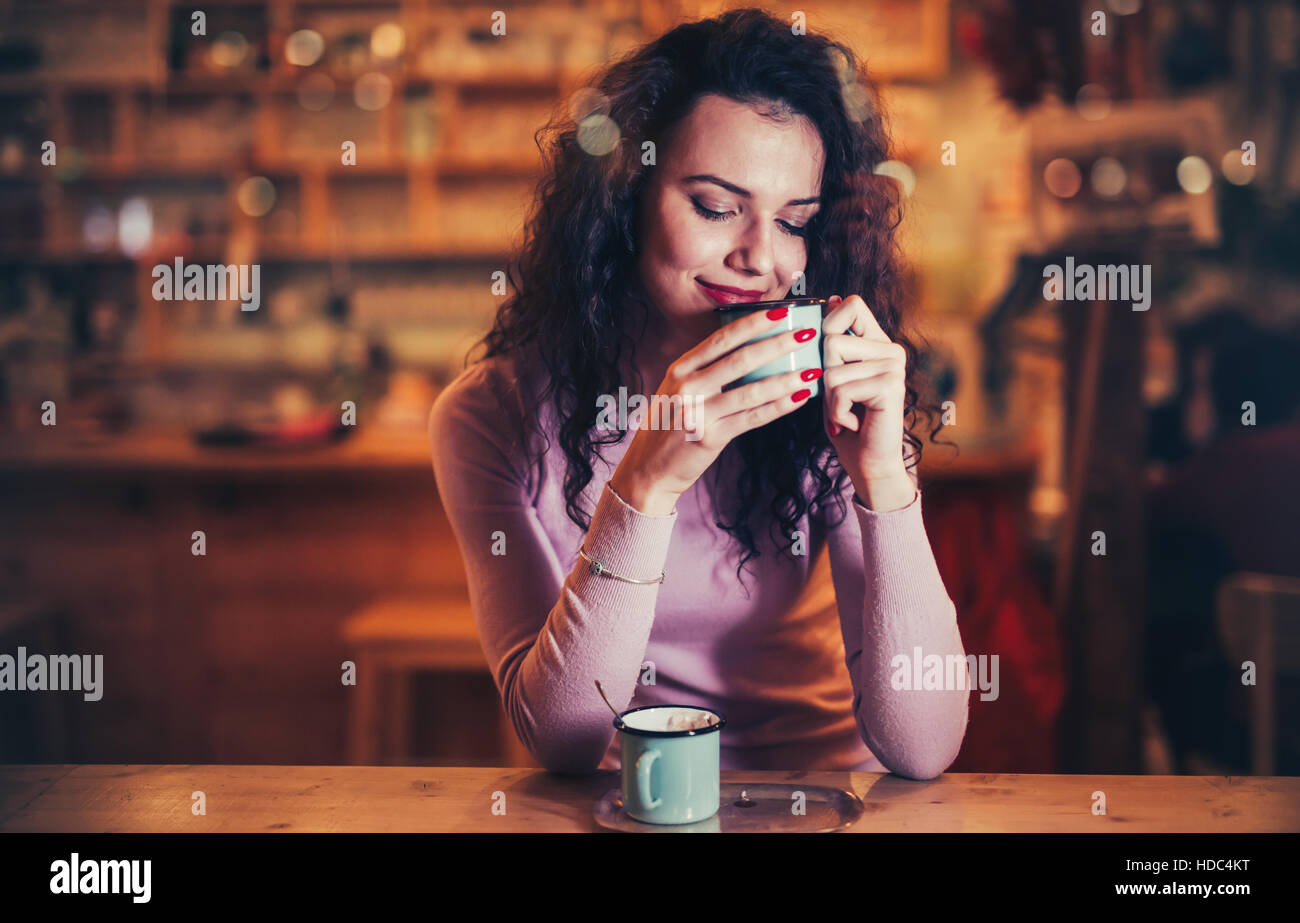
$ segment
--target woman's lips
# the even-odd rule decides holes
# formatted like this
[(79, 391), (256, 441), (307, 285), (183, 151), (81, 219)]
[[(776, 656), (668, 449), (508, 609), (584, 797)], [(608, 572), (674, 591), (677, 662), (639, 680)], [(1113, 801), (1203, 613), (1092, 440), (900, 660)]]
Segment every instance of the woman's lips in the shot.
[(725, 290), (707, 284), (697, 279), (697, 283), (710, 299), (720, 305), (725, 305), (762, 300), (763, 292)]

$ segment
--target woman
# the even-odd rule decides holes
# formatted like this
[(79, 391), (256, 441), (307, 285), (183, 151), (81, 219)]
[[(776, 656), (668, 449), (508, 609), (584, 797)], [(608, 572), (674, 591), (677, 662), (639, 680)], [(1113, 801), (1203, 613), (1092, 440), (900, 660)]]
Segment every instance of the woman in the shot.
[[(933, 778), (952, 764), (965, 734), (966, 691), (894, 687), (894, 657), (964, 655), (952, 603), (940, 579), (924, 529), (914, 471), (921, 443), (903, 424), (916, 418), (919, 390), (905, 379), (917, 353), (900, 332), (900, 285), (893, 234), (898, 215), (892, 181), (871, 173), (889, 155), (877, 113), (858, 109), (857, 65), (849, 50), (751, 9), (675, 28), (612, 66), (596, 87), (553, 139), (513, 286), (485, 340), (486, 354), (441, 393), (429, 417), (435, 475), (465, 561), (478, 632), (507, 711), (521, 740), (546, 769), (575, 772), (619, 767), (616, 733), (593, 681), (600, 680), (617, 709), (663, 703), (706, 705), (724, 713), (723, 769), (889, 770), (911, 778)], [(722, 303), (783, 298), (802, 281), (810, 292), (838, 292), (825, 313), (822, 394), (811, 400), (804, 376), (794, 372), (724, 391), (723, 385), (799, 346), (808, 333), (780, 334), (741, 346), (775, 323), (761, 311), (718, 330), (714, 309)], [(596, 418), (622, 386), (634, 394), (686, 397), (700, 408), (693, 429), (601, 430)], [(618, 143), (601, 145), (602, 131), (615, 131)]]

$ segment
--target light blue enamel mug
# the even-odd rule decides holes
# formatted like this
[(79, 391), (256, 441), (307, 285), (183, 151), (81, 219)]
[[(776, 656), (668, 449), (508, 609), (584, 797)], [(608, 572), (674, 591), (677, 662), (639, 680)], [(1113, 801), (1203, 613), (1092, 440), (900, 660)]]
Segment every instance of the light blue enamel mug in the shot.
[(712, 709), (681, 705), (650, 705), (624, 711), (613, 722), (621, 737), (621, 770), (624, 811), (632, 818), (650, 824), (686, 824), (704, 820), (716, 814), (720, 803), (720, 733), (726, 718)]
[[(739, 303), (718, 307), (715, 311), (720, 326), (736, 321), (757, 311), (765, 311), (784, 306), (789, 310), (786, 316), (773, 324), (771, 330), (751, 339), (749, 344), (777, 334), (812, 328), (817, 333), (802, 346), (756, 369), (726, 386), (726, 390), (786, 372), (822, 368), (823, 362), (821, 350), (823, 314), (828, 299), (810, 298), (795, 298), (760, 302)], [(810, 399), (819, 395), (819, 380), (814, 380), (801, 386), (810, 390)]]

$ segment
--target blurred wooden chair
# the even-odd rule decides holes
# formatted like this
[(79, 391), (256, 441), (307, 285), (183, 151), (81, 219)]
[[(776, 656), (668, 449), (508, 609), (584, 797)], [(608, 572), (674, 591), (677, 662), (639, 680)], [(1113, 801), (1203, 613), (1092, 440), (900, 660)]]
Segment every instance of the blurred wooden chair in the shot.
[[(411, 689), (414, 673), (423, 672), (490, 675), (477, 635), (469, 601), (462, 591), (428, 595), (391, 597), (376, 600), (345, 619), (341, 631), (356, 664), (356, 686), (350, 698), (348, 744), (350, 763), (359, 765), (402, 764), (411, 761)], [(533, 766), (533, 759), (514, 733), (514, 728), (497, 701), (499, 752), (510, 766)]]
[(1269, 776), (1276, 772), (1277, 680), (1279, 675), (1300, 670), (1300, 579), (1241, 571), (1228, 577), (1219, 586), (1216, 597), (1216, 628), (1234, 667), (1248, 660), (1256, 664), (1256, 684), (1251, 697), (1251, 774)]

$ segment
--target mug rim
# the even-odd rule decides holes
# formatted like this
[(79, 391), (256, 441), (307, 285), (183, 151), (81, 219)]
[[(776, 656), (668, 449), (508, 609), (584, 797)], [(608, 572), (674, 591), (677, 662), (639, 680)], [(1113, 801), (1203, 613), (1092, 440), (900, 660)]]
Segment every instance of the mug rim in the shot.
[(770, 309), (782, 306), (794, 307), (818, 304), (826, 305), (829, 299), (823, 298), (803, 297), (751, 302), (743, 302), (715, 307), (714, 312), (721, 313)]
[[(721, 730), (726, 725), (726, 718), (719, 712), (709, 707), (685, 704), (651, 704), (627, 710), (614, 718), (613, 725), (617, 731), (638, 736), (661, 738), (669, 738), (699, 736)], [(661, 708), (681, 708), (707, 712), (714, 715), (719, 719), (717, 723), (705, 728), (668, 731), (657, 731), (629, 727), (623, 721), (623, 716), (644, 710)]]

